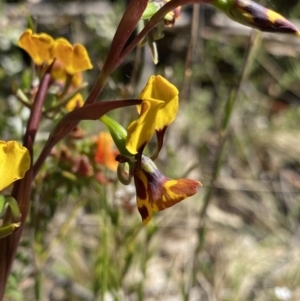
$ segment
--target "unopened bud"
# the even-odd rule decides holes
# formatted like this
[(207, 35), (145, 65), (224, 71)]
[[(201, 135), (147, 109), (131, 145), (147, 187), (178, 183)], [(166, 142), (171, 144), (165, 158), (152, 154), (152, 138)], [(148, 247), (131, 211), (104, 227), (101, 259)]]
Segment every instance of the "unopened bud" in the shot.
[(248, 0), (215, 0), (210, 3), (224, 12), (233, 20), (237, 22), (257, 29), (261, 31), (268, 32), (282, 33), (295, 34), (300, 36), (300, 33), (296, 27), (289, 21), (285, 18), (279, 14), (256, 3), (252, 1)]

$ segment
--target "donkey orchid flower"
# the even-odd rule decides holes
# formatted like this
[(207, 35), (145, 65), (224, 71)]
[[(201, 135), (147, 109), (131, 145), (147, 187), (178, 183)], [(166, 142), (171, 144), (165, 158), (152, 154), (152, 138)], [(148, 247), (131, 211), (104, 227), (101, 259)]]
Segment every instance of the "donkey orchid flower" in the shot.
[(54, 59), (58, 59), (64, 66), (67, 73), (71, 75), (84, 71), (93, 67), (90, 60), (88, 53), (86, 49), (82, 44), (78, 44), (72, 45), (67, 40), (63, 38), (59, 38), (55, 40), (49, 35), (45, 33), (35, 34), (37, 33), (32, 33), (32, 29), (27, 29), (21, 36), (18, 42), (18, 46), (25, 50), (31, 57), (35, 64), (39, 66), (46, 63), (47, 64), (51, 63)]
[[(178, 89), (161, 76), (151, 76), (147, 84), (142, 92), (139, 96), (142, 102), (138, 109), (140, 116), (130, 124), (126, 130), (114, 120), (107, 116), (100, 119), (108, 128), (120, 152), (116, 159), (119, 163), (118, 170), (118, 174), (120, 181), (124, 184), (129, 184), (133, 176), (136, 189), (137, 199), (137, 207), (142, 219), (143, 224), (147, 224), (150, 220), (154, 212), (160, 211), (170, 207), (188, 197), (196, 194), (197, 188), (202, 184), (197, 181), (189, 179), (182, 179), (174, 180), (164, 176), (156, 166), (152, 159), (143, 154), (144, 147), (156, 132), (158, 139), (158, 149), (156, 153), (156, 157), (162, 145), (163, 137), (166, 129), (174, 120), (178, 111)], [(125, 172), (129, 169), (129, 173)]]

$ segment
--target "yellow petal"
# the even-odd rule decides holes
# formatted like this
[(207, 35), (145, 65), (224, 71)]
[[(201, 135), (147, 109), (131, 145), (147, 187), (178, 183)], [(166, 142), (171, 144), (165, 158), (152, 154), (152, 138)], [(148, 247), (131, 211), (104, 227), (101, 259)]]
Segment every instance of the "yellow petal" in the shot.
[(56, 59), (52, 67), (51, 72), (51, 77), (52, 81), (56, 82), (61, 83), (62, 87), (65, 83), (67, 78), (67, 73), (65, 69), (64, 64), (57, 59)]
[(31, 29), (27, 29), (20, 37), (18, 42), (18, 46), (26, 51), (30, 56), (36, 65), (41, 65), (48, 62), (52, 60), (51, 49), (53, 45), (54, 42), (53, 38), (49, 35), (44, 33), (38, 34), (33, 34)]
[(81, 72), (77, 72), (79, 73), (74, 74), (72, 78), (72, 84), (76, 89), (76, 87), (80, 87), (83, 83), (83, 76)]
[(65, 38), (60, 38), (55, 41), (52, 51), (53, 51), (53, 56), (61, 61), (64, 65), (67, 72), (72, 75), (76, 73), (89, 69), (93, 67), (90, 60), (88, 53), (85, 47), (81, 44), (75, 44), (74, 46), (70, 44)]
[(155, 129), (157, 130), (161, 130), (173, 122), (177, 114), (178, 110), (178, 89), (167, 80), (161, 76), (151, 76), (148, 82), (143, 90), (139, 96), (140, 99), (154, 99), (159, 100), (164, 102), (164, 105), (160, 107), (160, 108), (155, 119), (155, 124), (156, 122)]
[(143, 101), (141, 105), (141, 110), (139, 118), (131, 123), (128, 127), (127, 130), (126, 147), (129, 152), (133, 154), (136, 154), (142, 146), (145, 146), (147, 142), (151, 139), (155, 131), (155, 121), (159, 108), (165, 104), (161, 101), (153, 99), (149, 99)]
[(155, 201), (154, 205), (158, 208), (158, 211), (160, 211), (170, 207), (179, 202), (190, 196), (191, 196), (197, 193), (197, 188), (203, 185), (199, 182), (194, 180), (188, 179), (180, 179), (176, 180), (168, 179), (163, 185), (162, 194), (160, 199)]
[(78, 108), (82, 106), (83, 106), (84, 102), (82, 95), (79, 93), (76, 94), (70, 99), (66, 105), (66, 108), (69, 112), (75, 110), (73, 109)]
[(0, 141), (0, 191), (7, 187), (13, 182), (19, 179), (23, 178), (26, 172), (30, 167), (31, 158), (28, 150), (16, 141), (10, 141), (6, 142), (4, 141)]

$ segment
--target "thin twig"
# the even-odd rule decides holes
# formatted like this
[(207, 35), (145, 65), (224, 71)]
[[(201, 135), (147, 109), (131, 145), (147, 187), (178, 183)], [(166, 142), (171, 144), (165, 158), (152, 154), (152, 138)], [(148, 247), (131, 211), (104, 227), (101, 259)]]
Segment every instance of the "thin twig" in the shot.
[[(198, 239), (198, 243), (194, 255), (194, 260), (196, 260), (197, 256), (202, 249), (204, 245), (205, 237), (205, 222), (207, 209), (209, 205), (213, 195), (215, 187), (215, 183), (217, 179), (222, 162), (224, 147), (226, 141), (228, 136), (228, 128), (233, 112), (234, 107), (239, 97), (241, 90), (241, 88), (248, 75), (251, 68), (253, 59), (258, 45), (261, 40), (261, 34), (254, 30), (250, 38), (250, 42), (247, 55), (246, 56), (239, 81), (237, 87), (233, 89), (229, 98), (227, 102), (225, 110), (225, 114), (219, 132), (219, 144), (217, 148), (212, 171), (212, 175), (203, 200), (203, 205), (199, 213)], [(193, 275), (195, 275), (195, 270), (196, 266), (194, 263), (194, 268)]]
[(219, 171), (221, 166), (221, 161), (225, 143), (227, 139), (228, 135), (228, 127), (233, 111), (236, 102), (239, 97), (240, 92), (243, 84), (248, 75), (256, 48), (259, 43), (260, 39), (260, 33), (254, 31), (250, 39), (250, 43), (247, 55), (242, 70), (242, 74), (240, 78), (239, 82), (237, 86), (231, 93), (226, 105), (225, 114), (219, 133), (219, 143), (214, 162), (213, 166), (213, 170), (209, 186), (204, 197), (204, 204), (199, 214), (200, 230), (204, 225), (204, 218), (206, 214), (207, 208), (211, 199), (214, 189), (214, 184), (218, 176)]
[(193, 7), (193, 12), (191, 28), (190, 40), (185, 62), (184, 76), (183, 78), (181, 91), (180, 96), (181, 94), (181, 99), (185, 99), (184, 100), (188, 98), (190, 93), (190, 87), (191, 79), (193, 75), (193, 67), (195, 59), (195, 49), (197, 48), (197, 44), (199, 41), (199, 20), (200, 4), (194, 4)]

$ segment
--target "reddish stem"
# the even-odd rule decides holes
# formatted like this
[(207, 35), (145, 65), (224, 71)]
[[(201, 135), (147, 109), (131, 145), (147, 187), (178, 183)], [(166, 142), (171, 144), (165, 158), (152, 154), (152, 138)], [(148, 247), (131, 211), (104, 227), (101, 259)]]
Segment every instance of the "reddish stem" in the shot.
[(125, 45), (140, 19), (148, 3), (148, 0), (131, 0), (126, 9), (119, 24), (110, 47), (108, 54), (100, 74), (97, 79), (85, 103), (87, 105), (95, 102), (96, 98), (97, 99), (106, 83), (108, 77), (112, 71), (116, 69), (115, 65)]
[[(0, 300), (2, 300), (4, 295), (6, 283), (8, 279), (11, 268), (23, 230), (28, 213), (30, 204), (31, 187), (33, 178), (32, 176), (33, 172), (33, 166), (27, 172), (22, 180), (16, 182), (11, 195), (17, 200), (21, 214), (21, 226), (12, 234), (4, 238), (0, 239)], [(42, 79), (32, 107), (31, 112), (23, 142), (24, 146), (28, 149), (32, 160), (33, 160), (33, 144), (41, 119), (43, 106), (50, 81), (50, 73), (52, 66), (50, 66)], [(10, 212), (6, 213), (10, 215)]]

